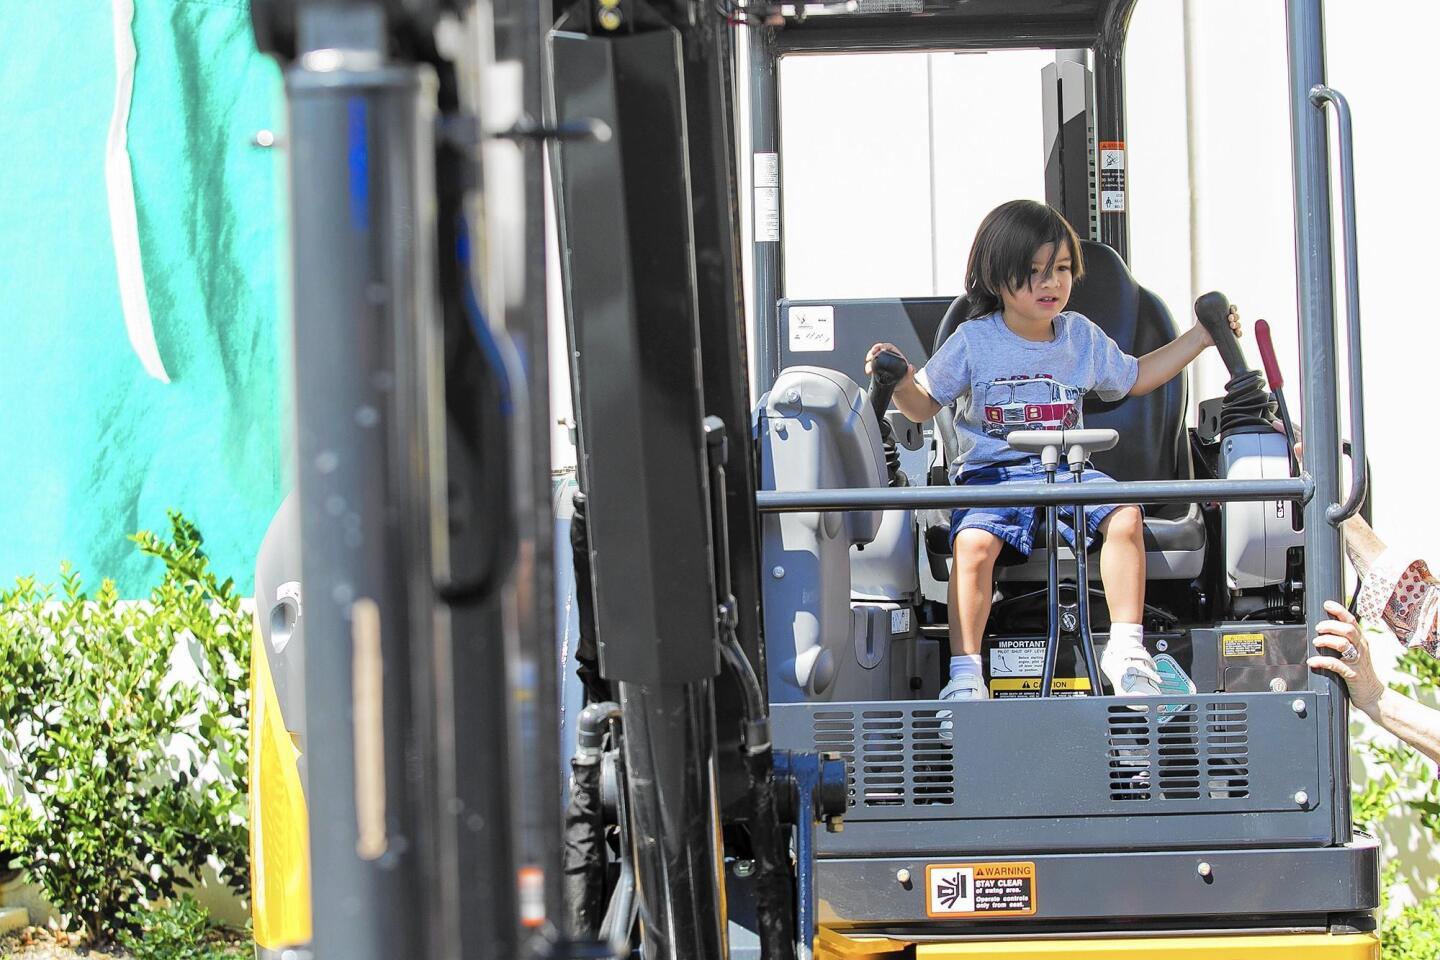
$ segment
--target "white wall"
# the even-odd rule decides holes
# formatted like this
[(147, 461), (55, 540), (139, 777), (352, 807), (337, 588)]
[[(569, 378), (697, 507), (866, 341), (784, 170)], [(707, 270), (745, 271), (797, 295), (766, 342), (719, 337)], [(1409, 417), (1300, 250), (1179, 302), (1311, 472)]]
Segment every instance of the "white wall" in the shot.
[(780, 64), (786, 295), (793, 298), (838, 298), (961, 293), (970, 243), (982, 217), (999, 202), (1019, 196), (1044, 200), (1044, 148), (1040, 114), (1040, 70), (1054, 55), (1034, 50), (984, 54), (898, 54), (789, 57)]

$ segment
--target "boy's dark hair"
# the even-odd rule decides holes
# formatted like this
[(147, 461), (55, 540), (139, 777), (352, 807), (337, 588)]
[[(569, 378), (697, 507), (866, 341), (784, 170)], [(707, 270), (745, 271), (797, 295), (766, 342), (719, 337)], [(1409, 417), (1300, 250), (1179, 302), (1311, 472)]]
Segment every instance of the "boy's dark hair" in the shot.
[(990, 212), (979, 226), (968, 261), (965, 283), (969, 306), (967, 319), (988, 315), (1001, 308), (1001, 290), (1018, 289), (1030, 285), (1032, 264), (1036, 251), (1047, 243), (1055, 245), (1044, 275), (1048, 278), (1062, 249), (1070, 251), (1073, 280), (1083, 277), (1084, 267), (1080, 242), (1074, 230), (1061, 214), (1046, 204), (1024, 199), (1006, 202)]

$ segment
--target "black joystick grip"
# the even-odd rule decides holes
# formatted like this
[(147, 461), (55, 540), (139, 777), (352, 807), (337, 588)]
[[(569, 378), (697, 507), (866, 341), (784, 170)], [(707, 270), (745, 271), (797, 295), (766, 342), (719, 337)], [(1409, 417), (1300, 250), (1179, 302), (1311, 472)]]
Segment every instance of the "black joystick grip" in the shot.
[(1198, 320), (1211, 336), (1232, 378), (1248, 371), (1248, 366), (1228, 319), (1230, 304), (1226, 296), (1218, 292), (1211, 292), (1203, 295), (1195, 301), (1195, 310)]
[(894, 389), (906, 375), (909, 369), (909, 364), (901, 355), (888, 351), (882, 351), (871, 359), (871, 376), (869, 388), (869, 397), (877, 420), (884, 421)]

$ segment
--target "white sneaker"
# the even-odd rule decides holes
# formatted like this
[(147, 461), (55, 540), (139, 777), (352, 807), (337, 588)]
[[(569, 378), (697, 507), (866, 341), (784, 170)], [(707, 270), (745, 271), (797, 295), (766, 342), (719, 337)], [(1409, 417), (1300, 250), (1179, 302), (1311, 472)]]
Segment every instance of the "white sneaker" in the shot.
[(982, 678), (973, 676), (962, 676), (950, 680), (940, 693), (939, 699), (943, 700), (966, 701), (989, 699), (989, 694)]
[(1161, 694), (1160, 681), (1154, 660), (1142, 647), (1121, 651), (1107, 645), (1100, 659), (1100, 668), (1110, 682), (1116, 696), (1156, 696)]

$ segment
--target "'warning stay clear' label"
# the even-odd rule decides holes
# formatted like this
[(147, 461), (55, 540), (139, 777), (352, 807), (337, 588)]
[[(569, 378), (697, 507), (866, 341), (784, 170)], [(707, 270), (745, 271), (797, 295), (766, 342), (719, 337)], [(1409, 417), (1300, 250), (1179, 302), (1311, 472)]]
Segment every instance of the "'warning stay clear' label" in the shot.
[(926, 865), (927, 916), (934, 918), (1032, 916), (1037, 911), (1035, 866), (1033, 862), (984, 862), (980, 863), (938, 864)]
[(1265, 650), (1265, 636), (1260, 633), (1245, 633), (1241, 634), (1226, 634), (1222, 636), (1222, 656), (1227, 657), (1253, 657), (1264, 656)]

